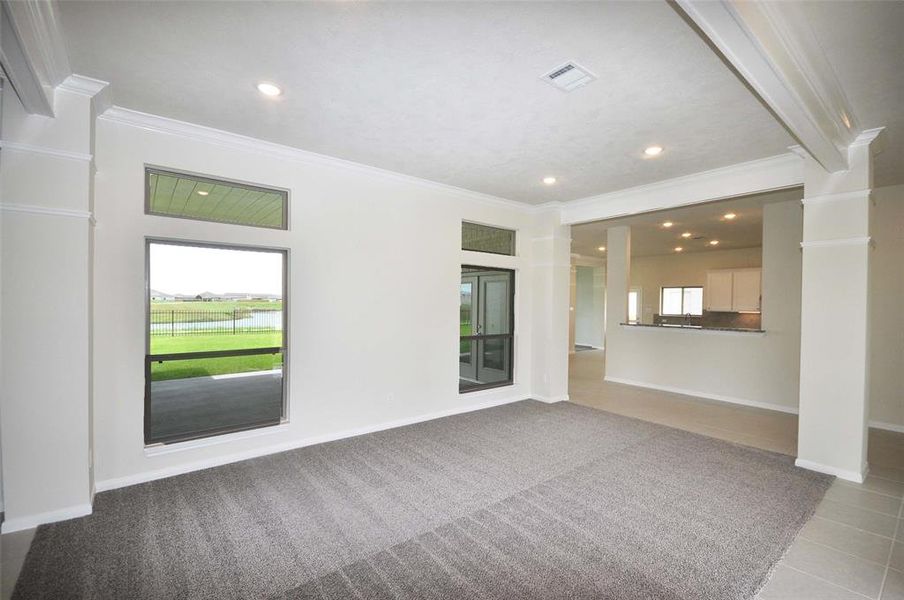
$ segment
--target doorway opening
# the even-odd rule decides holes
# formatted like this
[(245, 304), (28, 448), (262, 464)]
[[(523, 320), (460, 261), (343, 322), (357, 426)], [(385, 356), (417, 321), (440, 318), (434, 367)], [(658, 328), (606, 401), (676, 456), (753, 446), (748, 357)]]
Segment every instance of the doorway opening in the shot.
[(459, 389), (461, 393), (509, 385), (513, 383), (514, 278), (514, 271), (509, 270), (474, 266), (462, 266), (460, 296)]

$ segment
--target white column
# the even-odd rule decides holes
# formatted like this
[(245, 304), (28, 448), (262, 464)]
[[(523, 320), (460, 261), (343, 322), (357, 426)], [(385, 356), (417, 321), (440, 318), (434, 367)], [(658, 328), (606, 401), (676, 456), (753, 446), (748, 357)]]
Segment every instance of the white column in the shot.
[(570, 261), (570, 226), (561, 226), (558, 211), (537, 214), (533, 231), (531, 256), (532, 276), (532, 312), (533, 318), (531, 395), (535, 399), (547, 402), (568, 400), (569, 311), (571, 266)]
[(853, 481), (862, 481), (867, 471), (867, 448), (869, 392), (869, 273), (871, 248), (870, 237), (873, 134), (860, 137), (849, 149), (850, 170), (828, 174), (813, 158), (805, 157), (805, 175), (802, 259), (800, 404), (798, 465)]
[(0, 176), (0, 208), (2, 212), (2, 314), (0, 320), (3, 363), (0, 378), (0, 408), (3, 414), (2, 429), (3, 483), (6, 519), (4, 533), (90, 513), (93, 492), (91, 446), (91, 385), (92, 253), (93, 225), (92, 210), (94, 98), (90, 92), (56, 89), (54, 118), (26, 114), (14, 94), (4, 94), (2, 157)]
[(627, 322), (628, 308), (628, 294), (630, 286), (630, 270), (631, 236), (630, 227), (620, 226), (607, 229), (606, 253), (607, 257), (606, 274), (606, 368), (607, 374), (614, 365), (613, 371), (617, 372), (618, 361), (626, 359), (625, 353), (621, 351), (619, 342), (621, 338), (621, 324)]

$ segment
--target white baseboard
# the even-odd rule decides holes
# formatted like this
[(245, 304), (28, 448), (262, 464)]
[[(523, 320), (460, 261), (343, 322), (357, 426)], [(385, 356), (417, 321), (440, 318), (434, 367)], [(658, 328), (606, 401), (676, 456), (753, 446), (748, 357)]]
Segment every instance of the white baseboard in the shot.
[(605, 381), (622, 384), (691, 396), (723, 402), (770, 410), (791, 414), (798, 414), (798, 408), (792, 407), (717, 394), (649, 383), (620, 378), (605, 376)]
[(41, 513), (5, 520), (2, 525), (2, 533), (5, 534), (32, 528), (45, 524), (57, 522), (90, 515), (92, 512), (92, 505), (87, 503), (58, 510)]
[(97, 492), (101, 492), (143, 483), (254, 458), (327, 442), (353, 437), (395, 428), (515, 402), (530, 399), (530, 396), (519, 395), (514, 397), (498, 398), (470, 405), (393, 421), (385, 422), (369, 426), (295, 440), (215, 457), (137, 474), (97, 481), (95, 486)]
[(802, 468), (826, 474), (833, 475), (841, 479), (857, 483), (862, 483), (865, 479), (868, 472), (868, 467), (864, 466), (862, 472), (836, 468), (805, 459), (797, 458), (795, 461), (795, 465)]
[(561, 402), (570, 400), (568, 394), (563, 395), (555, 396), (550, 397), (546, 396), (535, 395), (531, 396), (532, 399), (546, 403), (554, 403)]
[(869, 421), (869, 427), (879, 429), (900, 433), (904, 433), (904, 425), (899, 425), (885, 422), (877, 421)]
[[(706, 399), (737, 404), (792, 414), (799, 414), (798, 408), (756, 401), (722, 395), (655, 384), (620, 378), (605, 376), (606, 381), (685, 395), (694, 396)], [(869, 421), (868, 427), (895, 432), (904, 433), (904, 425), (901, 425), (879, 421)]]

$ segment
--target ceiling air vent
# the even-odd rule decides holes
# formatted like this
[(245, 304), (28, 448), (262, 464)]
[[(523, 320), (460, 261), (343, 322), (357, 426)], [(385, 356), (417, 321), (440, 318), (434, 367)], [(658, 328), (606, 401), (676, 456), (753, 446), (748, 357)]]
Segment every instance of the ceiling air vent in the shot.
[(542, 76), (543, 79), (560, 89), (567, 92), (583, 86), (598, 78), (588, 70), (574, 62), (568, 62), (553, 69)]

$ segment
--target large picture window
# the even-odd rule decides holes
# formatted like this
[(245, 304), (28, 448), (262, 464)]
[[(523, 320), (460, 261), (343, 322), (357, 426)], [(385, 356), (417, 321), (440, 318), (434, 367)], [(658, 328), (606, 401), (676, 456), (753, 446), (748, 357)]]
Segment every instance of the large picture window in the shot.
[(286, 252), (281, 250), (150, 240), (147, 244), (147, 350), (145, 360), (145, 444), (169, 443), (235, 431), (279, 424), (284, 418), (286, 344), (285, 339)]
[(460, 294), (460, 327), (459, 392), (465, 392), (511, 384), (513, 371), (514, 285), (514, 272), (509, 270), (464, 266), (461, 273)]

